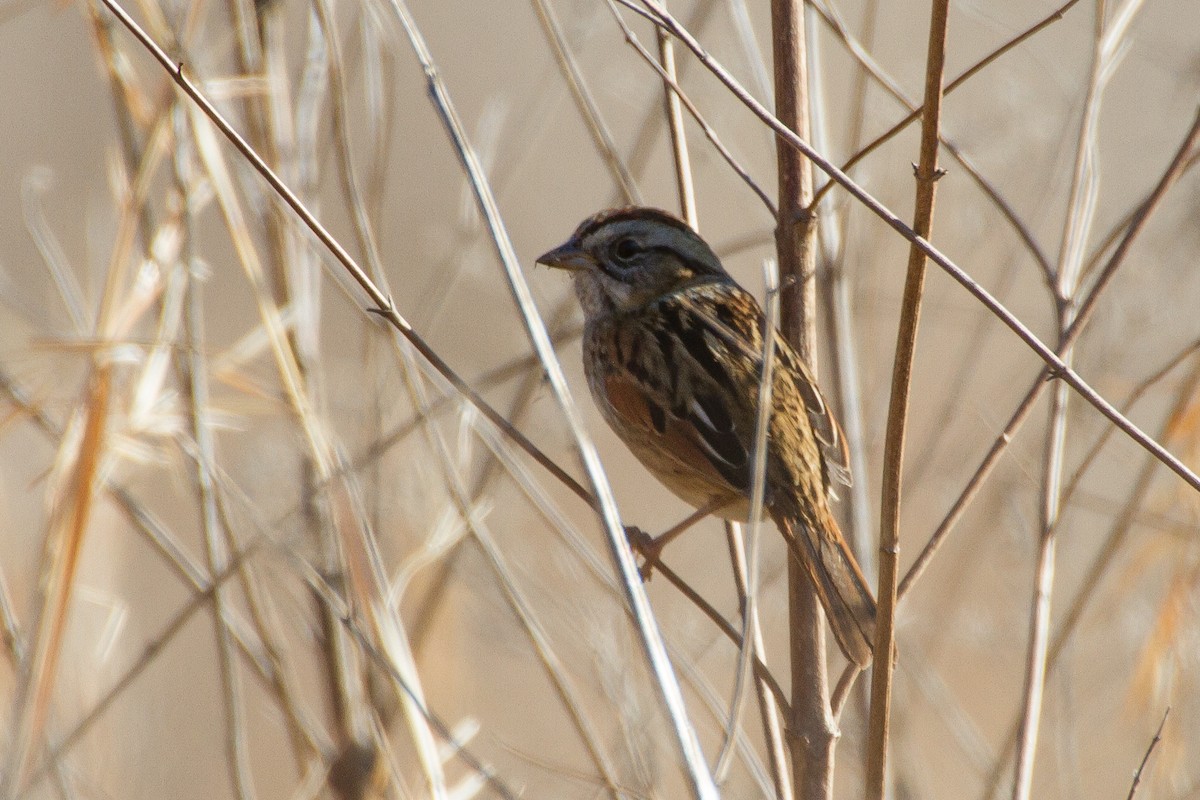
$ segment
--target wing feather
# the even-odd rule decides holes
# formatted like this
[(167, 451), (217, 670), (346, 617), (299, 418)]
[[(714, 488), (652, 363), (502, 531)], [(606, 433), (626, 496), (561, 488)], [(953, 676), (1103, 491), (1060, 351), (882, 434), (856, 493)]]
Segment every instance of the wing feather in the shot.
[[(786, 340), (776, 330), (775, 339), (777, 358), (796, 379), (792, 381), (803, 402), (815, 438), (820, 449), (828, 483), (851, 484), (848, 448), (844, 434), (805, 363)], [(752, 295), (733, 284), (710, 283), (696, 289), (702, 292), (719, 292), (728, 296), (724, 300), (741, 304), (752, 310), (752, 314), (709, 314), (699, 302), (684, 296), (682, 304), (708, 333), (726, 347), (741, 355), (744, 363), (752, 364), (756, 372), (761, 370), (763, 348), (761, 334), (763, 315), (760, 307)], [(719, 309), (728, 307), (726, 302), (708, 303)]]

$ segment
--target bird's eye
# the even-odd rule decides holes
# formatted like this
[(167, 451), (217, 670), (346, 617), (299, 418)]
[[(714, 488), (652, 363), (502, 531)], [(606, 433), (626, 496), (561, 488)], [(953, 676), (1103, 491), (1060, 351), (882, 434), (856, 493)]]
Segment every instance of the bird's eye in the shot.
[(622, 261), (629, 261), (642, 251), (642, 248), (638, 242), (632, 238), (625, 238), (620, 240), (616, 243), (613, 251), (617, 258)]

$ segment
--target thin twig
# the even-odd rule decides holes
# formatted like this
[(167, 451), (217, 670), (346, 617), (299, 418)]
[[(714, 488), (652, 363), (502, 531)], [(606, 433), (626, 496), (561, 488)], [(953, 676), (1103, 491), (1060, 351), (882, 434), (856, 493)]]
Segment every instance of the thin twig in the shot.
[[(793, 800), (792, 784), (787, 769), (787, 752), (779, 714), (768, 693), (769, 689), (767, 683), (756, 675), (754, 686), (767, 747), (768, 765), (774, 785), (776, 800)], [(747, 599), (749, 582), (746, 550), (741, 525), (730, 521), (725, 521), (726, 537), (740, 608), (744, 608)], [(757, 657), (751, 661), (756, 673), (760, 663), (765, 663), (765, 649), (759, 617), (757, 614), (752, 621), (752, 645)]]
[(751, 664), (755, 651), (754, 631), (757, 624), (757, 597), (759, 586), (759, 546), (766, 485), (767, 443), (772, 406), (775, 352), (775, 332), (779, 313), (779, 277), (774, 263), (769, 261), (764, 264), (766, 299), (762, 333), (763, 351), (757, 398), (757, 410), (751, 461), (750, 508), (748, 529), (747, 574), (742, 609), (742, 647), (738, 661), (725, 741), (718, 757), (714, 771), (718, 781), (723, 781), (729, 767), (734, 739), (739, 728), (746, 690), (752, 673)]
[(850, 692), (862, 670), (858, 665), (850, 662), (845, 667), (831, 695), (831, 710), (835, 720), (840, 720), (845, 704), (849, 697)]
[(687, 139), (684, 128), (680, 97), (671, 86), (678, 86), (673, 39), (662, 29), (656, 27), (656, 34), (663, 73), (668, 77), (663, 86), (665, 109), (672, 149), (677, 189), (677, 197), (682, 218), (695, 230), (699, 229), (693, 178)]
[[(177, 140), (174, 176), (176, 189), (185, 208), (183, 219), (183, 262), (187, 271), (184, 300), (182, 309), (186, 358), (180, 363), (192, 436), (195, 443), (194, 476), (206, 562), (210, 574), (217, 574), (225, 569), (228, 559), (224, 539), (229, 532), (222, 530), (211, 466), (216, 463), (215, 443), (209, 415), (209, 395), (208, 374), (201, 356), (205, 343), (199, 283), (190, 272), (194, 261), (191, 199), (186, 182), (187, 167), (185, 158), (186, 114), (176, 108), (172, 113)], [(227, 767), (234, 794), (243, 800), (253, 796), (243, 710), (242, 682), (234, 661), (234, 649), (230, 627), (227, 622), (229, 601), (226, 593), (218, 590), (213, 595), (213, 612), (220, 679), (225, 706), (225, 718)]]
[(628, 6), (625, 0), (606, 0), (612, 13), (626, 40), (651, 68), (655, 70), (663, 81), (679, 99), (700, 126), (702, 131), (722, 157), (758, 197), (774, 217), (776, 213), (775, 205), (766, 193), (719, 139), (715, 130), (700, 113), (698, 109), (677, 83), (672, 76), (668, 74), (653, 56), (640, 42), (632, 30), (625, 22), (615, 7), (617, 3)]
[[(1152, 388), (1200, 349), (1200, 339), (1196, 339), (1173, 356), (1161, 367), (1153, 373), (1139, 382), (1121, 404), (1122, 413), (1128, 414), (1134, 405)], [(1076, 467), (1063, 491), (1063, 504), (1068, 503), (1073, 498), (1081, 483), (1115, 431), (1111, 426), (1106, 426)], [(1159, 437), (1165, 435), (1160, 431)]]
[[(899, 570), (900, 521), (904, 451), (912, 373), (926, 269), (926, 255), (915, 246), (910, 248), (894, 361), (884, 450), (879, 547), (879, 585), (867, 752), (867, 797), (882, 800), (886, 794), (887, 758), (890, 723), (895, 644), (895, 618)], [(913, 229), (926, 240), (932, 231), (937, 182), (940, 177), (938, 159), (949, 0), (939, 0), (932, 5), (925, 77), (925, 96), (919, 166), (916, 170), (916, 193)]]
[(1144, 771), (1151, 756), (1157, 746), (1161, 740), (1164, 728), (1171, 709), (1168, 706), (1164, 713), (1162, 720), (1146, 750), (1140, 763), (1134, 774), (1130, 790), (1127, 796), (1127, 800), (1134, 800), (1136, 794)]
[(642, 204), (643, 200), (635, 179), (619, 154), (617, 146), (587, 83), (579, 64), (570, 50), (561, 26), (550, 0), (533, 0), (534, 9), (581, 117), (591, 135), (597, 151), (608, 168), (626, 203)]

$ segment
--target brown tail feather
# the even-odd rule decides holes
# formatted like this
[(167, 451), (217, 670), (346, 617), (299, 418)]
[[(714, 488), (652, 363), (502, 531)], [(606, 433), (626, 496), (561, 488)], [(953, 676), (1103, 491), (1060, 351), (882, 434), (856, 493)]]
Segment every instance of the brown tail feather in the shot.
[(807, 572), (824, 608), (834, 635), (843, 654), (859, 667), (864, 667), (872, 661), (875, 626), (876, 605), (855, 558), (832, 517), (828, 517), (824, 529), (779, 515), (775, 520), (793, 552)]

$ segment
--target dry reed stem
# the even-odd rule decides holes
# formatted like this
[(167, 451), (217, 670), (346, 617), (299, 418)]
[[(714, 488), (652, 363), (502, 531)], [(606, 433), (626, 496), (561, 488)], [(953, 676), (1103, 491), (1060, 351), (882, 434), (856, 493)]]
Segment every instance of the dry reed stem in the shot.
[[(747, 563), (744, 588), (738, 593), (742, 619), (741, 638), (743, 643), (737, 664), (726, 735), (714, 771), (719, 782), (724, 780), (728, 770), (733, 735), (739, 728), (748, 684), (751, 678), (756, 645), (762, 644), (753, 634), (758, 627), (758, 598), (760, 565), (759, 547), (766, 486), (767, 440), (771, 413), (775, 351), (774, 333), (779, 315), (779, 280), (774, 264), (768, 261), (764, 265), (766, 296), (762, 331), (763, 351), (757, 398), (757, 410), (751, 460), (749, 519), (747, 535), (750, 544), (742, 558)], [(741, 543), (740, 524), (730, 522), (727, 527), (728, 535), (736, 550)], [(769, 734), (773, 727), (769, 720), (764, 720), (764, 732)], [(781, 776), (775, 776), (774, 781), (777, 791), (782, 787)]]
[[(794, 795), (787, 767), (787, 752), (779, 713), (769, 694), (771, 690), (767, 681), (757, 675), (760, 665), (765, 666), (766, 655), (759, 614), (749, 616), (743, 609), (743, 614), (751, 618), (751, 661), (755, 674), (755, 690), (763, 732), (767, 747), (768, 764), (777, 800), (792, 800)], [(727, 542), (738, 596), (739, 608), (745, 609), (749, 590), (749, 581), (746, 549), (739, 525), (728, 521), (725, 526)]]
[[(884, 463), (881, 481), (881, 512), (879, 542), (878, 612), (872, 672), (867, 769), (867, 797), (882, 800), (887, 793), (887, 762), (891, 717), (892, 683), (896, 655), (895, 620), (899, 574), (900, 523), (903, 466), (910, 391), (926, 269), (926, 255), (915, 246), (910, 248), (898, 328), (884, 447)], [(931, 238), (937, 185), (941, 172), (938, 161), (949, 6), (948, 0), (940, 0), (932, 5), (927, 54), (919, 166), (915, 170), (916, 192), (913, 230), (924, 239)]]
[(681, 217), (695, 230), (699, 230), (695, 192), (687, 140), (684, 128), (680, 96), (671, 88), (678, 85), (673, 40), (660, 28), (656, 28), (659, 58), (666, 79), (663, 87), (665, 116), (667, 117), (675, 171), (677, 194)]
[[(603, 745), (599, 732), (584, 709), (580, 694), (565, 665), (557, 654), (550, 636), (533, 607), (520, 588), (515, 575), (486, 523), (474, 513), (470, 494), (454, 464), (454, 460), (442, 436), (428, 416), (428, 400), (420, 383), (410, 379), (407, 383), (416, 405), (426, 423), (423, 427), (427, 440), (436, 454), (441, 472), (462, 521), (485, 556), (510, 608), (544, 667), (559, 698), (610, 796), (615, 800), (620, 797), (615, 764)], [(413, 374), (415, 365), (410, 365), (405, 371), (406, 377)]]
[(611, 132), (602, 115), (584, 76), (583, 72), (569, 47), (551, 0), (533, 0), (534, 8), (560, 70), (576, 104), (577, 110), (593, 140), (594, 145), (610, 172), (621, 193), (624, 203), (641, 205), (643, 201), (641, 192), (632, 173), (619, 153)]
[[(1200, 111), (1198, 113), (1175, 154), (1154, 188), (1139, 205), (1121, 240), (1088, 292), (1061, 341), (1064, 351), (1074, 344), (1090, 321), (1101, 296), (1125, 260), (1132, 246), (1171, 186), (1175, 184), (1188, 162), (1188, 156), (1200, 141)], [(946, 515), (918, 555), (899, 587), (899, 597), (903, 598), (923, 573), (932, 557), (968, 507), (1014, 437), (1027, 419), (1053, 374), (1049, 368), (1045, 366), (1034, 380), (1030, 388)]]
[[(1070, 396), (1064, 385), (1057, 385), (1052, 396), (1041, 489), (1039, 543), (1034, 592), (1030, 610), (1030, 627), (1025, 674), (1024, 698), (1012, 800), (1028, 800), (1032, 793), (1033, 774), (1045, 685), (1057, 543), (1057, 525), (1061, 509), (1061, 483), (1067, 436), (1067, 404)], [(1110, 27), (1098, 17), (1092, 67), (1076, 147), (1076, 161), (1071, 184), (1058, 262), (1050, 275), (1061, 341), (1073, 322), (1081, 272), (1099, 195), (1098, 152), (1098, 121), (1105, 87), (1119, 60), (1119, 46), (1142, 1), (1132, 0), (1121, 5)], [(1072, 364), (1073, 348), (1059, 345), (1064, 363)]]
[[(1090, 602), (1097, 596), (1104, 577), (1132, 531), (1137, 513), (1145, 502), (1157, 470), (1158, 462), (1147, 458), (1138, 472), (1132, 479), (1129, 492), (1120, 512), (1116, 514), (1102, 544), (1081, 579), (1078, 590), (1067, 607), (1046, 653), (1046, 673), (1053, 673), (1057, 668), (1067, 645), (1074, 635)], [(1200, 386), (1200, 361), (1196, 361), (1186, 378), (1181, 383), (1170, 408), (1163, 418), (1158, 433), (1159, 438), (1169, 439), (1174, 424), (1192, 403)], [(1008, 726), (1005, 741), (985, 781), (988, 797), (995, 792), (1002, 777), (1002, 773), (1017, 747), (1021, 730), (1022, 718), (1018, 717)], [(1072, 494), (1073, 485), (1064, 493), (1064, 500)], [(1166, 374), (1163, 370), (1159, 370), (1152, 378)], [(1125, 405), (1132, 405), (1132, 397)]]
[(563, 373), (519, 266), (489, 187), (444, 86), (441, 82), (426, 44), (405, 4), (394, 0), (393, 7), (425, 73), (434, 104), (467, 173), (473, 192), (489, 228), (511, 290), (533, 344), (539, 355), (593, 486), (600, 508), (600, 514), (614, 566), (620, 576), (626, 599), (632, 609), (640, 642), (655, 679), (656, 688), (668, 714), (688, 778), (697, 797), (716, 798), (717, 790), (701, 751), (659, 629), (646, 595), (597, 451), (585, 429), (568, 387)]
[[(195, 444), (194, 477), (202, 528), (206, 563), (210, 575), (218, 574), (226, 568), (230, 557), (226, 546), (229, 533), (217, 509), (216, 484), (210, 466), (217, 463), (213, 434), (207, 414), (210, 402), (208, 380), (200, 353), (205, 344), (198, 282), (188, 273), (184, 310), (184, 338), (188, 355), (181, 365), (188, 415)], [(242, 682), (238, 672), (230, 628), (226, 621), (229, 615), (227, 593), (218, 589), (212, 594), (219, 676), (224, 700), (227, 767), (233, 791), (238, 798), (252, 797), (253, 786), (245, 737)], [(188, 189), (184, 179), (183, 148), (181, 144), (176, 150), (175, 170), (176, 190), (184, 203), (182, 255), (185, 264), (193, 264), (193, 232)], [(173, 114), (177, 136), (182, 143), (186, 135), (186, 118), (181, 110)]]
[(720, 140), (716, 131), (701, 114), (699, 110), (670, 74), (665, 71), (661, 65), (642, 44), (620, 15), (616, 8), (617, 3), (630, 8), (630, 0), (606, 0), (611, 11), (627, 42), (660, 77), (663, 81), (679, 99), (701, 128), (706, 137), (722, 157), (756, 195), (774, 218), (777, 213), (775, 206), (767, 194)]
[[(644, 174), (654, 153), (653, 146), (662, 136), (662, 128), (666, 120), (659, 106), (649, 105), (639, 124), (631, 125), (630, 129), (636, 131), (636, 135), (629, 159), (630, 169), (636, 175)], [(712, 17), (713, 11), (719, 8), (717, 0), (699, 0), (692, 7), (689, 19), (689, 28), (699, 30), (705, 28)], [(681, 65), (677, 65), (677, 82), (682, 79), (682, 75), (690, 62), (686, 61)], [(629, 7), (630, 3), (623, 0), (616, 0), (622, 5)], [(632, 10), (644, 14), (635, 5)], [(744, 0), (738, 0), (739, 5), (744, 4)], [(695, 111), (689, 109), (690, 114), (695, 115)]]

